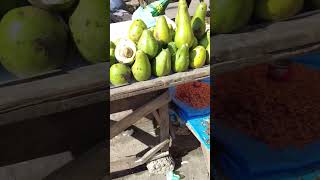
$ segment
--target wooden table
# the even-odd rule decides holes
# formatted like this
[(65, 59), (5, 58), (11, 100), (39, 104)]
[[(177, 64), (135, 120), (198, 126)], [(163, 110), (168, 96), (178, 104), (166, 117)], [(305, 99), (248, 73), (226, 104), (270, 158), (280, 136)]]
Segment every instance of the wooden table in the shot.
[(19, 79), (7, 82), (2, 82), (0, 85), (0, 126), (48, 115), (66, 111), (102, 102), (108, 101), (108, 95), (107, 95), (109, 87), (107, 83), (108, 81), (107, 70), (108, 66), (107, 62), (98, 64), (80, 67), (69, 71), (57, 70), (40, 75), (23, 79)]
[[(191, 70), (187, 72), (177, 73), (167, 76), (153, 79), (141, 82), (136, 82), (132, 84), (119, 87), (111, 87), (110, 92), (110, 114), (130, 109), (134, 109), (133, 113), (111, 126), (110, 137), (111, 139), (147, 115), (152, 114), (160, 127), (160, 139), (159, 143), (164, 141), (170, 138), (170, 124), (169, 119), (168, 104), (171, 100), (169, 93), (167, 89), (172, 86), (197, 80), (203, 79), (209, 77), (211, 67), (207, 66), (202, 68)], [(115, 172), (134, 167), (136, 159), (135, 158), (126, 159), (121, 162), (111, 162), (111, 172)], [(169, 151), (169, 146), (162, 148), (162, 152)]]

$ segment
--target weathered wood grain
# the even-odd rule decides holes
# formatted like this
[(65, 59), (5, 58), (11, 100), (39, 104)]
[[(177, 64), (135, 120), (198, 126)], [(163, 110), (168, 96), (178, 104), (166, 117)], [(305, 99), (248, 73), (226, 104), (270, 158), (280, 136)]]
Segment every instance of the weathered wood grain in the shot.
[(246, 31), (230, 34), (222, 34), (211, 37), (211, 56), (212, 60), (211, 69), (214, 76), (221, 73), (230, 71), (247, 66), (282, 59), (315, 51), (320, 50), (320, 15), (318, 10), (314, 12), (309, 12), (290, 19), (288, 20), (274, 23), (261, 25), (252, 28)]
[[(169, 128), (170, 128), (169, 121), (170, 123), (169, 117), (168, 104), (166, 104), (159, 109), (160, 123), (160, 142), (164, 141), (170, 137)], [(169, 145), (168, 145), (163, 148), (162, 147), (162, 152), (168, 151), (169, 149)]]
[(168, 76), (162, 77), (157, 78), (146, 81), (141, 82), (137, 82), (129, 85), (118, 87), (114, 87), (110, 89), (110, 101), (113, 101), (126, 98), (137, 95), (155, 91), (165, 89), (169, 87), (174, 86), (192, 81), (198, 80), (206, 78), (210, 76), (210, 65), (205, 67), (193, 70), (191, 70), (187, 72), (176, 73)]
[(23, 80), (16, 83), (13, 82), (5, 85), (0, 88), (0, 125), (24, 120), (46, 115), (64, 111), (100, 102), (108, 101), (109, 96), (107, 95), (109, 90), (108, 82), (107, 63), (102, 63), (100, 64), (92, 65), (79, 68), (66, 72), (61, 72), (58, 74), (44, 78), (37, 78), (33, 77), (32, 81)]

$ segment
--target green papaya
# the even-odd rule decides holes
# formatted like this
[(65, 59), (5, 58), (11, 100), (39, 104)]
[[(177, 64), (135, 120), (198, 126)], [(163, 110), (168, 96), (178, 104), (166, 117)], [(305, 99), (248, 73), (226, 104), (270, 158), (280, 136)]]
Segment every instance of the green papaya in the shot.
[(176, 53), (178, 49), (177, 48), (174, 42), (171, 42), (167, 45), (167, 49), (168, 48), (171, 55), (171, 63), (172, 63), (171, 67), (175, 66), (174, 65)]
[(154, 35), (155, 39), (162, 45), (167, 44), (172, 41), (171, 36), (171, 32), (167, 23), (165, 16), (160, 16), (157, 20), (153, 35)]
[(143, 51), (139, 50), (138, 50), (136, 54), (135, 61), (132, 67), (131, 66), (132, 73), (134, 77), (137, 81), (144, 81), (150, 79), (151, 75), (151, 65), (149, 60), (147, 56)]
[(128, 83), (131, 79), (131, 72), (130, 68), (126, 65), (125, 64), (117, 63), (118, 64), (113, 64), (110, 69), (110, 80), (112, 84), (117, 86), (118, 85), (122, 85)]
[(144, 53), (148, 55), (149, 59), (153, 59), (158, 53), (159, 49), (159, 45), (155, 38), (153, 36), (150, 30), (144, 30), (138, 42), (138, 50), (142, 50)]
[(185, 44), (181, 46), (176, 53), (175, 59), (173, 65), (173, 71), (176, 72), (183, 72), (188, 70), (189, 64), (189, 47)]
[(192, 50), (190, 54), (190, 67), (194, 69), (199, 68), (200, 68), (205, 64), (206, 60), (206, 49), (202, 46), (198, 46)]
[(240, 29), (241, 28), (247, 25), (252, 15), (254, 7), (254, 2), (258, 2), (260, 0), (254, 1), (256, 0), (211, 0), (210, 4), (212, 8), (211, 19), (210, 27), (211, 31), (215, 34), (226, 33), (230, 33)]
[(206, 60), (206, 64), (210, 64), (210, 30), (207, 31), (207, 32), (201, 40), (199, 44), (200, 45), (204, 47), (204, 49), (205, 47), (207, 52), (206, 55), (207, 53)]
[(191, 21), (191, 24), (193, 31), (194, 36), (198, 39), (199, 39), (205, 34), (206, 26), (205, 22), (205, 18), (207, 11), (207, 4), (204, 2), (200, 2), (200, 3), (197, 7), (196, 11)]
[(304, 0), (258, 0), (260, 1), (256, 1), (255, 14), (256, 17), (260, 19), (271, 21), (277, 21), (289, 18), (295, 15), (302, 10), (302, 9), (304, 5)]
[(178, 14), (176, 18), (177, 20), (178, 18), (178, 22), (175, 34), (175, 38), (174, 40), (176, 44), (176, 45), (179, 49), (183, 44), (187, 44), (189, 48), (192, 47), (192, 44), (194, 40), (194, 37), (193, 32), (191, 27), (191, 23), (190, 16), (188, 11), (188, 7), (186, 1), (187, 0), (179, 0), (178, 7)]
[(174, 40), (174, 36), (175, 32), (171, 24), (168, 24), (168, 25), (170, 32), (171, 40)]
[(152, 62), (152, 67), (153, 73), (154, 75), (159, 77), (169, 75), (171, 71), (171, 55), (169, 49), (163, 49)]
[(207, 47), (210, 43), (210, 30), (207, 31), (207, 32), (200, 41), (199, 44), (200, 45), (204, 46), (202, 47)]
[[(68, 32), (65, 23), (58, 17), (47, 11), (31, 6), (18, 7), (7, 12), (3, 17), (0, 24), (0, 59), (3, 66), (10, 72), (19, 77), (24, 77), (38, 74), (58, 68), (64, 64), (67, 56), (68, 48)], [(104, 45), (104, 53), (106, 54), (106, 42)]]
[(71, 16), (69, 20), (69, 26), (72, 33), (73, 38), (78, 49), (81, 54), (88, 62), (95, 63), (106, 62), (107, 57), (106, 48), (106, 44), (109, 43), (108, 39), (109, 25), (106, 21), (107, 17), (107, 1), (103, 0), (94, 0), (90, 1), (86, 0), (80, 0), (75, 10)]
[(194, 41), (193, 41), (191, 49), (193, 49), (198, 46), (198, 41), (196, 37), (194, 37)]
[(115, 64), (116, 60), (115, 55), (115, 48), (116, 48), (115, 44), (111, 41), (110, 42), (110, 66), (114, 64)]
[(137, 19), (133, 21), (129, 29), (128, 36), (129, 39), (136, 43), (138, 42), (142, 34), (143, 30), (147, 29), (147, 27), (145, 23), (141, 19)]

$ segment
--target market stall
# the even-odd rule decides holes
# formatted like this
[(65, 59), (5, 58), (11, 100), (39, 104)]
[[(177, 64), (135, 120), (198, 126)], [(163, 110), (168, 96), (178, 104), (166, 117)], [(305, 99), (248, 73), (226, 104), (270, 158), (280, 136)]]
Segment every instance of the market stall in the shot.
[[(110, 167), (112, 173), (133, 168), (139, 165), (147, 163), (149, 171), (157, 172), (166, 167), (160, 167), (153, 162), (160, 161), (165, 161), (169, 154), (169, 147), (171, 139), (171, 125), (169, 118), (169, 104), (173, 96), (169, 93), (168, 88), (178, 85), (203, 79), (208, 78), (210, 74), (210, 68), (208, 64), (204, 62), (205, 58), (203, 60), (200, 65), (192, 68), (192, 65), (188, 65), (179, 70), (170, 66), (169, 71), (156, 71), (141, 80), (135, 74), (134, 65), (123, 61), (128, 59), (120, 58), (118, 53), (118, 63), (113, 64), (111, 68), (115, 68), (117, 65), (126, 66), (132, 69), (133, 73), (133, 77), (123, 79), (125, 83), (117, 84), (119, 81), (114, 77), (120, 77), (120, 74), (116, 76), (117, 71), (114, 70), (115, 74), (110, 68), (111, 82), (113, 84), (110, 88), (110, 114), (130, 109), (134, 111), (129, 115), (111, 125), (110, 139), (112, 139), (144, 117), (150, 114), (153, 116), (160, 128), (160, 139), (158, 145), (154, 147), (142, 157), (128, 158), (115, 162), (111, 162)], [(137, 20), (131, 20), (133, 21), (128, 21), (111, 24), (111, 40), (116, 42), (117, 38), (121, 38), (125, 37), (134, 25), (134, 23), (141, 23)], [(141, 54), (146, 53), (150, 59), (150, 62), (157, 62), (153, 58), (156, 56), (151, 56), (146, 49), (141, 46), (142, 37), (147, 35), (151, 30), (144, 30), (139, 41), (136, 43)], [(156, 21), (166, 21), (174, 29), (176, 29), (176, 23), (166, 16), (163, 20), (160, 15)], [(181, 50), (181, 55), (190, 49), (185, 46), (185, 50)], [(133, 44), (128, 38), (124, 44)], [(189, 56), (184, 56), (187, 58), (180, 58), (184, 61), (189, 59)], [(150, 170), (150, 166), (158, 167), (154, 170)], [(163, 163), (172, 166), (172, 162)], [(164, 51), (164, 47), (158, 56), (160, 60), (160, 54)], [(153, 48), (154, 44), (151, 43), (148, 45)], [(134, 53), (136, 48), (131, 48)], [(115, 51), (117, 53), (118, 44)], [(156, 29), (151, 31), (157, 31), (157, 24)], [(141, 66), (141, 68), (145, 68), (145, 66)], [(204, 15), (207, 13), (204, 10)], [(155, 32), (154, 37), (157, 37)], [(205, 50), (202, 46), (201, 49)]]

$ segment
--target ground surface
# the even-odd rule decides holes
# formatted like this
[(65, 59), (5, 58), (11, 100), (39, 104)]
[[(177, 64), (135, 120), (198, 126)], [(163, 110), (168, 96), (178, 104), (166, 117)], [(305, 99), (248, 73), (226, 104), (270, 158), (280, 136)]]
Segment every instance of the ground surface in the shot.
[[(175, 127), (176, 137), (173, 141), (170, 152), (174, 159), (176, 164), (175, 172), (181, 176), (185, 180), (207, 180), (209, 177), (200, 145), (196, 138), (185, 128)], [(110, 155), (111, 161), (119, 160), (126, 156), (134, 156), (137, 154), (144, 154), (148, 148), (157, 144), (158, 140), (158, 129), (155, 124), (151, 119), (144, 118), (127, 131), (116, 137), (111, 140), (111, 157)], [(165, 179), (165, 175), (150, 175), (144, 166), (142, 166), (137, 168), (113, 175), (113, 179), (120, 180), (161, 180)], [(111, 115), (112, 121), (117, 121), (131, 112), (131, 111), (124, 112)], [(133, 134), (128, 133), (133, 129)], [(183, 132), (185, 133), (178, 133)]]

